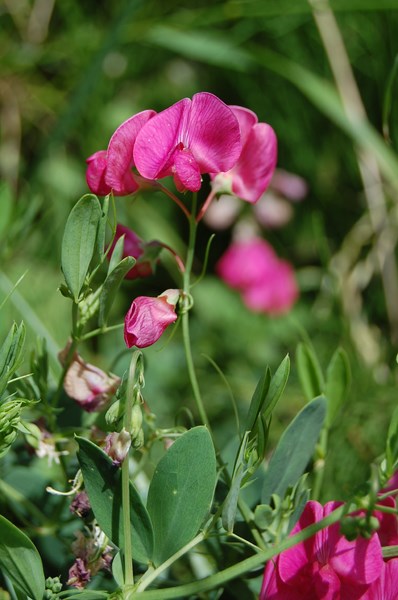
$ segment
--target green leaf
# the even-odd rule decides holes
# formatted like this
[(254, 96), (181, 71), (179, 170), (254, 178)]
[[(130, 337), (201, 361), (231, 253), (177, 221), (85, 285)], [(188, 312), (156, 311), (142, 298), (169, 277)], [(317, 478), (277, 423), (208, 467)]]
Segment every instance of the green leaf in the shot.
[(109, 258), (108, 275), (116, 267), (123, 257), (124, 244), (125, 240), (125, 235), (123, 234), (117, 241), (113, 250)]
[[(76, 437), (79, 446), (78, 459), (83, 476), (85, 486), (95, 516), (101, 528), (116, 546), (123, 549), (124, 543), (122, 508), (121, 470), (113, 464), (111, 459), (97, 446), (84, 438)], [(147, 511), (135, 487), (130, 483), (132, 542), (133, 556), (136, 561), (147, 564), (151, 559), (153, 546), (153, 535), (151, 522)]]
[(240, 490), (241, 489), (242, 481), (247, 471), (247, 463), (245, 459), (245, 455), (249, 439), (250, 432), (247, 431), (240, 445), (234, 468), (231, 484), (228, 494), (224, 502), (222, 513), (222, 523), (225, 530), (230, 533), (233, 531), (235, 521)]
[(136, 261), (133, 257), (129, 256), (123, 259), (107, 276), (102, 288), (99, 300), (99, 326), (102, 327), (106, 326), (108, 316), (112, 305), (123, 279), (128, 272), (134, 265)]
[(68, 596), (63, 596), (61, 600), (105, 600), (111, 596), (108, 593), (104, 591), (95, 590), (93, 591), (88, 590), (77, 593), (74, 593)]
[(265, 372), (259, 381), (253, 394), (246, 419), (244, 426), (244, 431), (252, 431), (259, 415), (262, 412), (264, 403), (265, 403), (270, 386), (271, 379), (271, 375), (269, 367), (267, 367)]
[(326, 426), (330, 427), (335, 419), (341, 406), (345, 399), (351, 382), (351, 375), (349, 362), (347, 354), (342, 348), (338, 348), (332, 357), (327, 370), (326, 377), (325, 394), (328, 404), (328, 410), (326, 422)]
[(283, 499), (288, 486), (294, 486), (299, 478), (304, 472), (312, 456), (326, 416), (327, 404), (325, 397), (320, 396), (307, 404), (294, 419), (283, 433), (277, 446), (270, 460), (265, 474), (261, 500), (261, 504), (269, 504), (272, 494), (276, 494)]
[(99, 264), (102, 259), (104, 254), (105, 248), (106, 228), (108, 219), (109, 205), (109, 195), (104, 197), (102, 205), (101, 216), (99, 220), (97, 233), (96, 240), (96, 246), (94, 252), (94, 256)]
[(296, 359), (299, 378), (304, 393), (308, 401), (323, 393), (325, 384), (321, 368), (318, 360), (312, 348), (306, 344), (300, 343), (297, 348)]
[(66, 224), (63, 239), (61, 260), (62, 270), (67, 284), (73, 295), (75, 302), (78, 302), (79, 296), (85, 280), (95, 248), (98, 228), (102, 215), (102, 211), (98, 198), (91, 194), (87, 194), (80, 199), (71, 211)]
[(0, 398), (3, 393), (11, 376), (19, 367), (22, 361), (22, 352), (25, 339), (25, 327), (23, 321), (18, 327), (15, 322), (12, 326), (0, 350)]
[(45, 588), (45, 581), (42, 563), (40, 556), (36, 548), (29, 538), (4, 517), (0, 516), (0, 567), (11, 581), (13, 585), (34, 600), (42, 600), (43, 595)]
[(271, 414), (276, 405), (283, 393), (290, 373), (290, 358), (287, 354), (272, 377), (267, 395), (264, 404), (262, 415), (263, 419), (267, 419)]
[(388, 478), (392, 476), (395, 469), (398, 458), (398, 408), (396, 408), (393, 414), (389, 427), (387, 436), (386, 449), (386, 454), (387, 469)]
[(216, 482), (216, 460), (214, 448), (210, 434), (204, 426), (192, 428), (176, 440), (159, 462), (157, 466), (149, 488), (147, 507), (152, 521), (154, 532), (154, 551), (153, 560), (155, 565), (159, 565), (193, 539), (210, 510)]

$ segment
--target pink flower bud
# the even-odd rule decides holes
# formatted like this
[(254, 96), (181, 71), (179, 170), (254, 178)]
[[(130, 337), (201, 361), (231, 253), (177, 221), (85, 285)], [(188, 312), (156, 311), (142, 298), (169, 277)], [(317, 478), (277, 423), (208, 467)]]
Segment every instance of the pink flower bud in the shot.
[(76, 353), (65, 376), (64, 383), (64, 389), (68, 396), (76, 401), (82, 409), (88, 412), (99, 411), (103, 409), (116, 391), (120, 383), (120, 379), (113, 375), (109, 375), (100, 369), (86, 362)]
[(169, 289), (156, 298), (140, 296), (134, 300), (125, 318), (124, 338), (126, 345), (130, 348), (134, 346), (142, 348), (152, 345), (160, 338), (166, 328), (171, 324), (176, 321), (177, 317), (175, 309), (179, 296), (179, 290)]
[(132, 230), (120, 224), (117, 224), (114, 240), (113, 239), (108, 257), (112, 254), (116, 244), (120, 237), (124, 236), (123, 258), (129, 256), (134, 257), (137, 261), (133, 268), (126, 274), (126, 279), (133, 279), (147, 277), (153, 274), (153, 270), (151, 260), (139, 260), (143, 257), (145, 250), (145, 242)]

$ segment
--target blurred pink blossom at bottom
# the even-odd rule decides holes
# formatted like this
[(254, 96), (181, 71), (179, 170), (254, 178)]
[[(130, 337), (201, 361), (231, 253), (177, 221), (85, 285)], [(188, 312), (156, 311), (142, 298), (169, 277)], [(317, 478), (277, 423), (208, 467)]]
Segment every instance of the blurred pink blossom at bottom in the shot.
[(216, 269), (219, 276), (231, 287), (237, 289), (241, 292), (243, 301), (250, 310), (271, 315), (279, 315), (288, 312), (296, 301), (299, 295), (298, 287), (295, 279), (293, 267), (286, 261), (280, 259), (268, 242), (260, 238), (252, 238), (233, 242), (218, 262)]

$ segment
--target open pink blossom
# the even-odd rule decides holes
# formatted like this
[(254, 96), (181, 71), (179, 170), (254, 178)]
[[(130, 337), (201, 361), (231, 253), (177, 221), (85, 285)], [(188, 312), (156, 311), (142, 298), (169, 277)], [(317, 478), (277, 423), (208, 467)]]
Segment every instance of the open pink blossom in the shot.
[(133, 151), (137, 136), (140, 130), (156, 113), (152, 110), (145, 110), (131, 117), (120, 125), (111, 138), (107, 150), (98, 151), (87, 159), (88, 167), (86, 173), (86, 178), (88, 186), (93, 193), (100, 195), (105, 195), (113, 191), (114, 195), (119, 196), (127, 195), (133, 193), (139, 188), (139, 184), (131, 170), (134, 165)]
[(177, 317), (175, 309), (179, 296), (179, 290), (171, 289), (164, 292), (156, 298), (140, 296), (134, 300), (125, 318), (124, 337), (126, 345), (130, 348), (134, 346), (142, 348), (152, 345), (158, 340), (169, 325), (176, 321)]
[[(378, 536), (374, 534), (370, 539), (359, 537), (353, 541), (348, 541), (340, 532), (340, 525), (336, 523), (320, 531), (310, 538), (283, 552), (273, 561), (267, 562), (260, 596), (260, 600), (359, 600), (370, 586), (379, 578), (383, 565), (383, 561), (380, 542)], [(329, 502), (324, 507), (317, 502), (309, 501), (306, 506), (298, 522), (291, 533), (294, 534), (326, 517), (342, 503)]]
[(286, 261), (278, 259), (277, 261), (270, 265), (271, 268), (264, 272), (261, 282), (257, 283), (246, 288), (242, 293), (242, 297), (244, 302), (249, 309), (255, 312), (263, 312), (272, 315), (280, 315), (289, 311), (298, 299), (299, 293), (292, 266)]
[(126, 279), (134, 279), (147, 277), (153, 274), (153, 268), (150, 260), (139, 259), (144, 256), (145, 248), (145, 242), (132, 230), (120, 224), (117, 224), (114, 238), (108, 256), (111, 256), (118, 240), (124, 235), (123, 257), (131, 256), (138, 260), (137, 261), (133, 268), (126, 274)]
[(237, 106), (230, 106), (239, 123), (242, 142), (242, 151), (236, 164), (227, 172), (218, 172), (213, 171), (212, 176), (214, 188), (223, 191), (231, 191), (235, 195), (242, 199), (252, 203), (257, 202), (268, 186), (272, 178), (277, 163), (277, 139), (274, 131), (271, 126), (266, 123), (258, 123), (257, 115), (248, 109)]
[(251, 238), (233, 242), (220, 259), (216, 266), (216, 270), (220, 277), (230, 286), (240, 290), (244, 290), (251, 286), (256, 285), (261, 283), (266, 273), (273, 271), (278, 258), (270, 244), (261, 238)]
[(233, 167), (240, 155), (242, 146), (238, 121), (231, 109), (213, 94), (202, 92), (193, 96), (192, 100), (185, 98), (150, 119), (138, 133), (134, 147), (134, 162), (140, 174), (146, 179), (158, 179), (172, 174), (178, 191), (189, 190), (195, 192), (201, 188), (201, 174), (214, 172), (227, 171)]
[(374, 582), (361, 598), (361, 600), (398, 600), (398, 558), (394, 558), (389, 561), (384, 563), (381, 567), (380, 577)]

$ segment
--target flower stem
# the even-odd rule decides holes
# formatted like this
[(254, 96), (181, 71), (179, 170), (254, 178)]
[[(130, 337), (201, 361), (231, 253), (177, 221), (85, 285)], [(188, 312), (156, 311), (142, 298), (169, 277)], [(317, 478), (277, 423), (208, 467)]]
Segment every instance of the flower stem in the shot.
[[(123, 519), (124, 541), (124, 581), (125, 585), (134, 585), (132, 550), (131, 522), (130, 517), (130, 489), (129, 466), (129, 455), (127, 455), (122, 464), (122, 503)], [(140, 352), (134, 352), (130, 364), (126, 395), (126, 399), (123, 425), (127, 432), (131, 432), (132, 409), (134, 401), (135, 374), (138, 360), (141, 355)]]
[(211, 431), (209, 421), (204, 407), (194, 366), (190, 339), (189, 322), (189, 310), (187, 305), (190, 294), (190, 289), (191, 285), (190, 281), (193, 263), (196, 239), (197, 225), (195, 217), (197, 202), (197, 196), (193, 193), (192, 209), (192, 213), (189, 220), (189, 237), (185, 269), (183, 276), (183, 290), (185, 306), (183, 306), (182, 323), (182, 329), (184, 346), (189, 377), (194, 397), (199, 415), (202, 422)]

